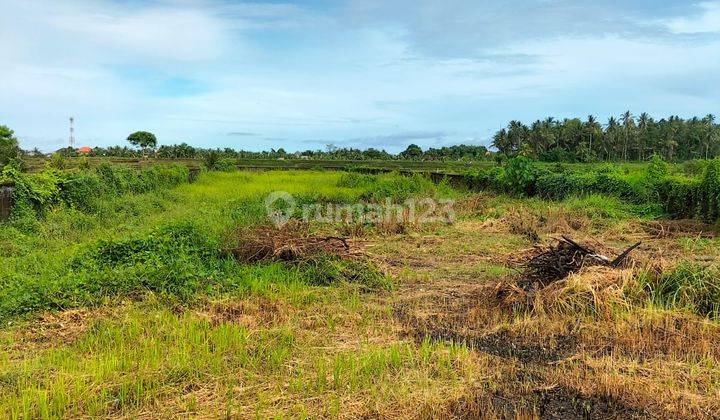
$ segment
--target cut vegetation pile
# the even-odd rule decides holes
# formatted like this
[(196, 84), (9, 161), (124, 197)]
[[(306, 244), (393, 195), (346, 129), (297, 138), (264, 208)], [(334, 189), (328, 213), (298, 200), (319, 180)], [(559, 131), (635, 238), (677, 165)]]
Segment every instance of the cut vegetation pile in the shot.
[(342, 282), (355, 284), (365, 291), (391, 287), (384, 273), (380, 270), (360, 252), (352, 249), (346, 238), (334, 236), (322, 236), (310, 234), (307, 224), (292, 222), (279, 228), (269, 225), (239, 228), (230, 234), (223, 251), (226, 256), (230, 256), (240, 263), (247, 264), (270, 262), (288, 263), (298, 268), (312, 285), (326, 285)]
[(316, 236), (309, 233), (306, 225), (299, 223), (289, 223), (280, 228), (269, 225), (239, 228), (231, 236), (228, 244), (225, 249), (225, 253), (234, 257), (237, 261), (245, 263), (252, 263), (264, 261), (280, 261), (289, 262), (309, 260), (323, 254), (345, 257), (350, 257), (350, 247), (346, 238), (333, 236)]
[(631, 251), (638, 247), (641, 243), (637, 243), (628, 248), (612, 260), (590, 248), (579, 244), (564, 235), (556, 246), (551, 246), (546, 250), (538, 254), (528, 261), (517, 285), (527, 291), (543, 287), (562, 279), (584, 267), (595, 266), (606, 266), (616, 268), (620, 266)]

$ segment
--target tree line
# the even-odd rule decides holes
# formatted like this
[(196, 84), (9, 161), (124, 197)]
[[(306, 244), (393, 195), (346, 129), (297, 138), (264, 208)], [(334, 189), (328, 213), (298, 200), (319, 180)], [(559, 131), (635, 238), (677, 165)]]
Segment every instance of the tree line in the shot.
[(546, 161), (576, 161), (581, 162), (604, 161), (642, 161), (654, 155), (658, 155), (669, 161), (678, 161), (714, 158), (720, 154), (720, 126), (715, 121), (714, 115), (709, 114), (702, 118), (694, 117), (687, 120), (674, 115), (657, 121), (646, 113), (635, 116), (629, 110), (618, 117), (611, 117), (603, 124), (590, 114), (584, 121), (578, 118), (558, 120), (552, 117), (534, 122), (529, 126), (519, 121), (513, 121), (493, 135), (492, 144), (500, 154), (507, 156), (523, 155)]
[[(170, 145), (162, 145), (156, 148), (152, 145), (131, 143), (137, 148), (124, 146), (96, 147), (83, 155), (91, 157), (102, 157), (137, 158), (145, 156), (151, 156), (162, 159), (203, 159), (212, 155), (222, 158), (259, 159), (301, 159), (324, 160), (420, 160), (473, 161), (491, 158), (491, 154), (485, 146), (468, 145), (457, 145), (439, 148), (430, 148), (425, 150), (414, 144), (409, 145), (404, 151), (394, 154), (381, 149), (371, 148), (363, 150), (355, 148), (340, 148), (331, 144), (326, 146), (325, 150), (308, 150), (291, 153), (282, 148), (256, 152), (229, 148), (203, 148), (191, 146), (186, 143)], [(64, 148), (55, 152), (64, 156), (72, 157), (79, 156), (77, 149)]]
[[(617, 117), (611, 117), (603, 124), (590, 114), (585, 120), (577, 118), (559, 120), (551, 117), (533, 122), (530, 126), (516, 120), (510, 121), (508, 125), (495, 133), (492, 139), (493, 152), (483, 145), (456, 145), (424, 150), (413, 143), (403, 151), (395, 154), (379, 149), (341, 148), (329, 143), (324, 150), (308, 150), (290, 153), (281, 148), (258, 152), (225, 148), (201, 148), (182, 143), (157, 147), (157, 140), (152, 133), (142, 131), (131, 134), (126, 140), (135, 147), (122, 146), (96, 147), (82, 153), (77, 149), (68, 147), (55, 151), (62, 156), (77, 156), (135, 158), (151, 156), (163, 159), (203, 159), (208, 157), (254, 159), (271, 159), (380, 160), (473, 161), (494, 159), (500, 161), (506, 157), (527, 156), (543, 161), (560, 162), (627, 161), (643, 161), (656, 154), (668, 161), (714, 158), (720, 154), (720, 127), (712, 114), (686, 119), (675, 116), (655, 120), (645, 112), (635, 117), (628, 111)], [(0, 167), (12, 159), (19, 159), (26, 156), (37, 157), (45, 156), (40, 150), (25, 151), (20, 148), (12, 130), (0, 124)]]

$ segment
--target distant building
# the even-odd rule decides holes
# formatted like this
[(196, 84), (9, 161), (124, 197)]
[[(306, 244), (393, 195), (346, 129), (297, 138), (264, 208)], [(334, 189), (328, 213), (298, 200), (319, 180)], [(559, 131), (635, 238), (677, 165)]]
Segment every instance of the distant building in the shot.
[(88, 154), (92, 152), (92, 148), (85, 146), (78, 148), (77, 151), (78, 154), (82, 154), (84, 155)]

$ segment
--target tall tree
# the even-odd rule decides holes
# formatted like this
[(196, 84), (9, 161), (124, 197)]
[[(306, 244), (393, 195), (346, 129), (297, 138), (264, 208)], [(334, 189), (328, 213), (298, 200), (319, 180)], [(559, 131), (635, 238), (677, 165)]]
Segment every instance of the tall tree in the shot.
[(9, 163), (12, 159), (17, 159), (20, 155), (21, 151), (19, 147), (18, 142), (14, 135), (14, 131), (8, 127), (0, 124), (0, 165), (4, 166)]

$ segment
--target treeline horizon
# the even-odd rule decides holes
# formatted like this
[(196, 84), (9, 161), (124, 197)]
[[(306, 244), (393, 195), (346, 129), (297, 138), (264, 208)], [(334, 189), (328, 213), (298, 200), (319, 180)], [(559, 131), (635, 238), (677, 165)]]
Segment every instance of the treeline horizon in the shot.
[[(468, 161), (487, 160), (501, 161), (508, 157), (524, 156), (548, 162), (644, 161), (655, 155), (667, 161), (682, 161), (696, 159), (708, 159), (720, 156), (720, 125), (716, 123), (714, 114), (686, 119), (675, 116), (655, 120), (646, 113), (635, 116), (628, 111), (617, 117), (610, 117), (604, 124), (591, 114), (586, 119), (568, 118), (560, 120), (551, 117), (533, 122), (529, 126), (517, 120), (510, 121), (507, 126), (496, 132), (492, 138), (491, 145), (495, 151), (483, 145), (470, 145), (462, 144), (437, 148), (431, 147), (425, 150), (415, 144), (410, 144), (403, 152), (391, 153), (383, 149), (340, 148), (329, 143), (324, 150), (308, 150), (291, 153), (282, 148), (256, 152), (229, 148), (209, 148), (195, 147), (185, 143), (165, 145), (150, 149), (141, 149), (124, 146), (96, 147), (85, 154), (67, 146), (54, 152), (64, 156), (136, 158), (151, 156), (162, 159), (202, 159), (210, 155), (223, 158), (262, 159), (386, 160)], [(47, 155), (35, 149), (31, 151), (20, 151), (21, 155), (39, 157)]]
[(510, 121), (506, 128), (497, 131), (492, 140), (492, 145), (502, 154), (508, 156), (524, 155), (545, 161), (587, 162), (600, 161), (643, 161), (654, 155), (659, 156), (668, 161), (682, 161), (696, 159), (710, 159), (720, 155), (720, 125), (716, 124), (714, 115), (709, 114), (702, 118), (696, 117), (685, 119), (675, 116), (654, 120), (647, 112), (635, 117), (629, 110), (617, 117), (610, 117), (604, 125), (591, 114), (584, 120), (577, 118), (558, 120), (552, 117), (535, 121), (529, 126), (517, 120)]

